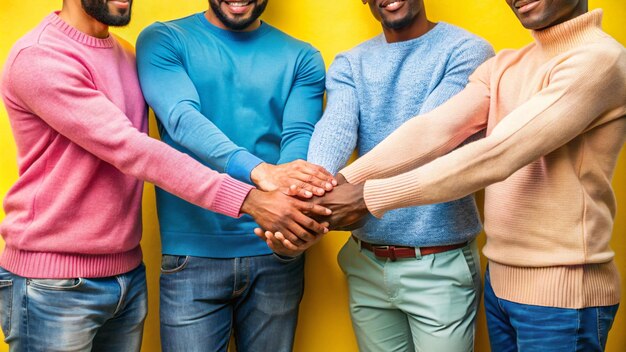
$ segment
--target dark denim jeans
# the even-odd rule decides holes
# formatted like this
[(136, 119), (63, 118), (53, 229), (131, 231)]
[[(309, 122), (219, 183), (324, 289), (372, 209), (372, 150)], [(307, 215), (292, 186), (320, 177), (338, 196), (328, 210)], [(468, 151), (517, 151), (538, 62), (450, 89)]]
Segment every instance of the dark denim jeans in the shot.
[(274, 255), (225, 259), (219, 259), (184, 256), (163, 255), (160, 284), (160, 306), (161, 338), (163, 351), (186, 352), (201, 351), (214, 352), (227, 350), (232, 330), (238, 352), (257, 351), (287, 352), (292, 350), (298, 314), (298, 307), (302, 297), (304, 281), (303, 277), (304, 257), (302, 256), (290, 261), (283, 260)]
[(140, 351), (144, 322), (147, 312), (147, 295), (145, 269), (143, 265), (127, 273), (112, 277), (92, 279), (81, 278), (65, 279), (35, 279), (18, 276), (0, 268), (0, 322), (11, 352), (33, 351)]
[(492, 352), (536, 351), (547, 352), (589, 352), (604, 351), (608, 335), (619, 305), (601, 307), (593, 307), (581, 309), (571, 309), (520, 304), (497, 298), (490, 283), (489, 272), (485, 273), (485, 295), (484, 299), (491, 347)]

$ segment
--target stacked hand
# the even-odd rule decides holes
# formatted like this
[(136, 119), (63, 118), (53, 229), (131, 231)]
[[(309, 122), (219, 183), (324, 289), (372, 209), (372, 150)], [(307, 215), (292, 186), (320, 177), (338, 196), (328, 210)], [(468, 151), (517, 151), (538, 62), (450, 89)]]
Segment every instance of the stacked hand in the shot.
[(309, 198), (314, 195), (321, 196), (327, 191), (331, 191), (337, 182), (330, 173), (320, 166), (301, 160), (296, 160), (289, 163), (278, 165), (274, 165), (266, 163), (261, 163), (251, 171), (251, 179), (258, 188), (265, 191), (279, 190), (285, 194), (292, 195), (295, 191), (300, 198)]
[[(297, 160), (286, 164), (276, 165), (261, 163), (251, 171), (251, 178), (260, 190), (252, 190), (243, 204), (241, 211), (252, 216), (259, 225), (263, 228), (276, 233), (283, 239), (298, 246), (302, 246), (306, 243), (317, 242), (322, 235), (328, 232), (328, 223), (323, 220), (315, 220), (315, 217), (328, 216), (331, 212), (326, 208), (303, 200), (332, 190), (337, 183), (331, 174), (321, 167), (302, 160)], [(294, 255), (285, 248), (278, 248), (275, 252), (285, 255)]]
[[(343, 230), (351, 230), (363, 226), (366, 217), (369, 213), (364, 200), (363, 191), (363, 185), (355, 185), (348, 183), (342, 175), (337, 174), (337, 186), (320, 197), (314, 197), (303, 201), (314, 206), (306, 213), (311, 215), (311, 219), (320, 223), (328, 229)], [(292, 256), (297, 255), (318, 242), (326, 232), (308, 236), (298, 236), (298, 240), (292, 241), (293, 236), (272, 229), (259, 224), (264, 230), (259, 228), (255, 229), (255, 234), (266, 241), (269, 247), (278, 254)], [(289, 194), (301, 196), (302, 192), (300, 188), (291, 189)], [(322, 209), (329, 211), (324, 213), (314, 211)]]

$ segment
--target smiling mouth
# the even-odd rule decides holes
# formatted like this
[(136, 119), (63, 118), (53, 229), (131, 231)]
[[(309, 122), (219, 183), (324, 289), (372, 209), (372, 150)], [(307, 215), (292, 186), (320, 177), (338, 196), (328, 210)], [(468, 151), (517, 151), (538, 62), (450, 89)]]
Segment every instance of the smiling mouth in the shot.
[(244, 7), (249, 5), (252, 4), (253, 1), (228, 1), (226, 0), (222, 2), (226, 3), (228, 6), (235, 7)]
[(387, 0), (382, 2), (379, 6), (379, 7), (388, 11), (394, 11), (401, 7), (404, 4), (405, 0)]
[(238, 16), (246, 15), (249, 11), (256, 0), (240, 1), (242, 0), (235, 1), (225, 0), (221, 0), (221, 4), (225, 5), (228, 10), (227, 10), (231, 15)]
[(518, 13), (523, 14), (531, 11), (539, 5), (540, 1), (541, 0), (520, 0), (515, 2), (513, 6), (514, 6)]
[(128, 8), (130, 4), (130, 0), (108, 0), (109, 3), (111, 3), (117, 7), (117, 8), (124, 9)]

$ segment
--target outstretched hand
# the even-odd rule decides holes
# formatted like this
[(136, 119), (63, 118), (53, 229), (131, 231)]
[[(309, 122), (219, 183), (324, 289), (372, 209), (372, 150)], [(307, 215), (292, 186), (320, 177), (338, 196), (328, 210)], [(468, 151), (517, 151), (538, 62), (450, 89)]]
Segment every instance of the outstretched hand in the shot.
[(264, 231), (257, 227), (254, 232), (259, 238), (266, 242), (269, 248), (276, 253), (283, 256), (294, 257), (300, 254), (318, 242), (323, 238), (324, 234), (317, 234), (314, 239), (299, 246), (294, 245), (291, 241), (287, 240), (283, 234), (279, 232), (274, 233), (270, 231)]
[(296, 160), (289, 163), (278, 165), (274, 165), (266, 163), (261, 163), (251, 171), (251, 179), (261, 190), (268, 191), (279, 190), (285, 194), (292, 195), (291, 191), (296, 190), (296, 195), (302, 198), (310, 198), (315, 195), (322, 196), (326, 191), (331, 191), (337, 182), (331, 174), (322, 167), (302, 160)]
[[(324, 222), (324, 225), (329, 225), (329, 229), (336, 230), (352, 230), (363, 226), (368, 219), (369, 212), (364, 200), (363, 189), (363, 185), (354, 185), (347, 182), (343, 175), (339, 174), (336, 177), (338, 184), (332, 191), (328, 192), (322, 197), (316, 197), (304, 200), (304, 202), (332, 211), (332, 214), (306, 213), (319, 222)], [(307, 241), (297, 242), (291, 241), (289, 236), (273, 230), (263, 227), (255, 229), (255, 234), (265, 241), (272, 250), (279, 254), (284, 255), (293, 256), (298, 254), (310, 247), (321, 239), (322, 235), (317, 235), (309, 237)], [(295, 191), (292, 187), (291, 194), (296, 195)]]
[(352, 230), (360, 227), (364, 224), (361, 220), (367, 220), (366, 216), (370, 214), (365, 203), (363, 192), (363, 184), (356, 185), (346, 182), (342, 175), (338, 174), (339, 185), (335, 187), (332, 191), (327, 193), (322, 197), (316, 197), (307, 201), (331, 210), (332, 214), (329, 216), (314, 216), (315, 219), (329, 221), (331, 230)]
[(274, 232), (280, 232), (292, 243), (299, 246), (316, 239), (316, 234), (324, 234), (329, 231), (327, 222), (319, 221), (312, 218), (318, 216), (327, 216), (331, 214), (331, 210), (319, 205), (286, 195), (277, 190), (276, 191), (268, 192), (252, 189), (245, 199), (240, 212), (251, 215), (261, 228)]

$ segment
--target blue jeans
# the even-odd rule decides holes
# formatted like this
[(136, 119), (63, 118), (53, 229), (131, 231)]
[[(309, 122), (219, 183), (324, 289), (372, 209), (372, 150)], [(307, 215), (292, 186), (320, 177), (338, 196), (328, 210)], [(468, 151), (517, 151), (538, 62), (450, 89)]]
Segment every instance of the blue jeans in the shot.
[(256, 351), (271, 352), (292, 351), (299, 306), (303, 293), (304, 280), (303, 276), (304, 260), (303, 255), (291, 261), (282, 260), (275, 255), (222, 259), (183, 256), (163, 255), (160, 284), (160, 305), (161, 339), (163, 351), (207, 351), (211, 352), (226, 351), (233, 330), (238, 352)]
[(489, 270), (485, 275), (485, 305), (491, 348), (493, 352), (533, 351), (552, 352), (587, 352), (604, 351), (608, 335), (617, 311), (618, 305), (577, 309), (558, 308), (521, 304), (501, 299), (496, 296), (490, 283)]
[(58, 279), (35, 279), (18, 276), (0, 268), (0, 319), (5, 339), (11, 352), (30, 351), (140, 351), (144, 322), (147, 312), (147, 295), (145, 269), (143, 265), (127, 273), (112, 277), (90, 279), (84, 278)]

